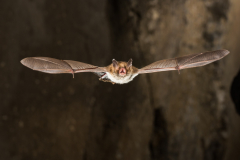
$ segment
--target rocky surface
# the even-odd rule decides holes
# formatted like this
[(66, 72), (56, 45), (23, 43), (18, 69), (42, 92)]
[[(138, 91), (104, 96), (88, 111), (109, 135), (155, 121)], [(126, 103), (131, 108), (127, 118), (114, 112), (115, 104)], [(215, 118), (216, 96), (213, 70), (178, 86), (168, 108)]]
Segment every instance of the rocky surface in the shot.
[[(233, 106), (229, 92), (232, 81), (239, 69), (240, 51), (239, 43), (240, 37), (239, 0), (212, 0), (208, 1), (200, 0), (154, 0), (148, 1), (138, 0), (90, 0), (86, 1), (60, 0), (9, 0), (0, 2), (0, 66), (1, 70), (0, 83), (0, 101), (0, 159), (9, 160), (26, 160), (30, 159), (39, 160), (73, 160), (77, 159), (90, 160), (112, 160), (116, 159), (133, 160), (153, 160), (166, 159), (191, 160), (240, 159), (239, 147), (240, 141), (240, 119)], [(20, 64), (22, 58), (34, 56), (42, 56), (75, 60), (101, 66), (110, 65), (112, 58), (125, 61), (133, 57), (133, 66), (140, 67), (157, 60), (210, 50), (225, 48), (231, 51), (231, 54), (222, 60), (204, 67), (186, 70), (182, 70), (180, 75), (175, 71), (141, 75), (136, 78), (131, 83), (124, 85), (116, 85), (100, 82), (95, 75), (88, 73), (76, 74), (74, 79), (69, 75), (51, 75), (30, 70)]]

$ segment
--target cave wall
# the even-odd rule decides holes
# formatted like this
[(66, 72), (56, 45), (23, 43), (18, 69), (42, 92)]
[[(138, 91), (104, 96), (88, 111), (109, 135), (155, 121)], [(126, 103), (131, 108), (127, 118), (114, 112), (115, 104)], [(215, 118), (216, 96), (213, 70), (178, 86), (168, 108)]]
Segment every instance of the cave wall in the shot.
[[(240, 4), (237, 0), (213, 0), (209, 1), (199, 0), (153, 0), (149, 1), (139, 0), (98, 0), (78, 1), (54, 0), (50, 1), (38, 0), (0, 1), (0, 66), (1, 70), (0, 85), (1, 92), (0, 123), (0, 159), (10, 160), (45, 159), (53, 160), (98, 159), (110, 160), (117, 159), (137, 159), (148, 160), (168, 159), (191, 160), (239, 159), (240, 129), (240, 118), (236, 113), (229, 95), (229, 90), (232, 81), (240, 66), (239, 59), (240, 20), (238, 8)], [(20, 64), (22, 58), (34, 56), (42, 56), (75, 60), (101, 66), (109, 65), (113, 59), (126, 61), (133, 57), (133, 66), (141, 67), (157, 60), (223, 48), (230, 50), (231, 54), (222, 60), (201, 68), (182, 70), (180, 75), (175, 71), (141, 75), (136, 78), (131, 83), (123, 85), (116, 85), (100, 82), (95, 75), (88, 73), (76, 74), (74, 79), (69, 75), (51, 75), (30, 70)]]

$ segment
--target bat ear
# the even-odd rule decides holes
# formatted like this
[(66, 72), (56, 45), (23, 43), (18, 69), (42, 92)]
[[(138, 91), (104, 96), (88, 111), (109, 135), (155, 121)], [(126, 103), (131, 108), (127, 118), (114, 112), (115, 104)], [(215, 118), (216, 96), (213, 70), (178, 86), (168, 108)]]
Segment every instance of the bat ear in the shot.
[(131, 67), (132, 65), (132, 61), (134, 60), (130, 59), (127, 63), (127, 68)]
[(114, 68), (118, 68), (118, 62), (114, 59), (113, 58), (112, 63)]

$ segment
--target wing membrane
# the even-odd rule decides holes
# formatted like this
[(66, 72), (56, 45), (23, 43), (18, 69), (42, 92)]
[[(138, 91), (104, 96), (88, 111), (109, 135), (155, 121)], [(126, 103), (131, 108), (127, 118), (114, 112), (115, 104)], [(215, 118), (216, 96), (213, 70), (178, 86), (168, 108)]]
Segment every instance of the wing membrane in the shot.
[(179, 70), (189, 68), (198, 67), (203, 66), (218, 60), (224, 57), (228, 54), (231, 53), (227, 50), (217, 50), (215, 51), (211, 51), (202, 53), (194, 54), (189, 55), (175, 58), (171, 59), (161, 60), (153, 63), (140, 69), (139, 70), (139, 74), (146, 73), (158, 72), (162, 71), (175, 70)]
[(65, 73), (70, 73), (72, 74), (82, 72), (105, 72), (105, 67), (101, 67), (95, 66), (81, 62), (74, 61), (70, 60), (60, 60), (52, 58), (46, 57), (31, 57), (21, 60), (21, 63), (25, 66), (34, 70), (43, 72), (48, 73), (54, 74)]
[(68, 63), (74, 71), (75, 73), (84, 72), (106, 72), (105, 67), (100, 67), (85, 63), (71, 60), (64, 60), (64, 62)]

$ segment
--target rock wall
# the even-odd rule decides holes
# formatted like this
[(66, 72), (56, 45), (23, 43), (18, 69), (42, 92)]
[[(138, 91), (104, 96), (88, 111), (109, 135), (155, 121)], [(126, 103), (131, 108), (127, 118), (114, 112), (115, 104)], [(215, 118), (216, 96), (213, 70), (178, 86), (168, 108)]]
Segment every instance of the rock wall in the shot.
[[(1, 70), (0, 83), (0, 101), (0, 159), (9, 160), (45, 159), (54, 160), (73, 160), (77, 159), (90, 160), (100, 159), (149, 160), (169, 159), (190, 160), (239, 159), (240, 129), (240, 119), (234, 109), (229, 93), (231, 83), (240, 66), (239, 44), (240, 36), (239, 1), (235, 0), (213, 0), (209, 1), (199, 0), (153, 0), (149, 1), (139, 0), (97, 0), (80, 1), (68, 0), (53, 0), (49, 1), (37, 0), (0, 1), (0, 66)], [(76, 74), (74, 79), (69, 75), (51, 75), (30, 70), (20, 64), (22, 58), (34, 56), (42, 56), (76, 60), (96, 65), (103, 66), (110, 64), (112, 59), (127, 61), (129, 58), (133, 58), (133, 66), (141, 67), (157, 60), (206, 51), (224, 48), (231, 50), (231, 54), (222, 60), (201, 68), (182, 70), (180, 75), (175, 71), (141, 75), (136, 78), (131, 83), (124, 85), (115, 85), (99, 82), (95, 75), (88, 73)]]

